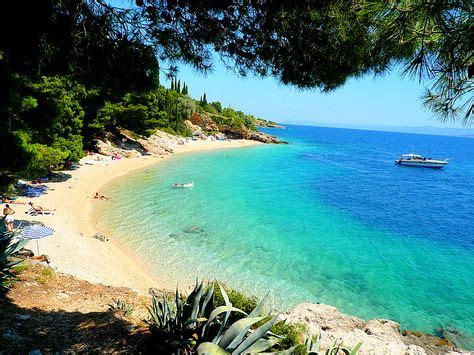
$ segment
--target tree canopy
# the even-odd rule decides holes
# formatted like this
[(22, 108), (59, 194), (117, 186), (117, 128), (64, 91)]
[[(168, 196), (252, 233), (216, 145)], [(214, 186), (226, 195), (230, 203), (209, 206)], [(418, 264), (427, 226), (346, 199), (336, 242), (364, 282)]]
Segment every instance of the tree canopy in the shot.
[[(51, 165), (78, 159), (93, 140), (120, 126), (147, 135), (159, 128), (175, 133), (185, 133), (183, 121), (198, 105), (210, 111), (217, 120), (252, 126), (252, 116), (223, 107), (217, 102), (208, 103), (204, 93), (200, 102), (187, 97), (188, 86), (177, 78), (177, 65), (186, 63), (203, 72), (211, 70), (215, 58), (220, 58), (227, 67), (242, 75), (252, 74), (275, 77), (283, 83), (301, 88), (316, 88), (326, 92), (337, 89), (350, 78), (370, 74), (382, 74), (395, 66), (403, 66), (405, 75), (426, 81), (424, 104), (442, 119), (460, 121), (468, 127), (473, 119), (472, 1), (463, 0), (308, 0), (299, 2), (251, 0), (242, 1), (216, 0), (181, 1), (177, 0), (137, 0), (123, 3), (105, 0), (39, 0), (35, 1), (8, 1), (3, 4), (0, 31), (0, 179), (18, 172), (31, 176), (42, 173)], [(172, 79), (172, 90), (159, 85), (160, 72)]]
[(126, 8), (108, 7), (109, 14), (117, 21), (128, 36), (144, 39), (154, 47), (161, 61), (185, 62), (204, 72), (212, 67), (213, 53), (217, 53), (227, 66), (243, 76), (250, 72), (264, 76), (276, 76), (282, 83), (304, 88), (318, 88), (324, 91), (331, 91), (344, 84), (348, 78), (371, 74), (381, 74), (398, 65), (404, 68), (403, 73), (426, 82), (425, 104), (442, 119), (459, 120), (468, 127), (472, 121), (473, 62), (472, 41), (472, 2), (467, 0), (376, 0), (274, 1), (181, 1), (137, 0)]

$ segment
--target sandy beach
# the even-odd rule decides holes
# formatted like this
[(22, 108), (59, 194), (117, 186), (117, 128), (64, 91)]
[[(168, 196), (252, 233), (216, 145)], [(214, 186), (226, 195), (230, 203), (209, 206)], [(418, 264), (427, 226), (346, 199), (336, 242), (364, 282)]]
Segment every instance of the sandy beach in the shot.
[[(113, 236), (107, 236), (111, 240), (104, 242), (92, 237), (98, 232), (94, 212), (94, 204), (107, 202), (92, 198), (95, 192), (101, 192), (101, 188), (106, 184), (135, 170), (158, 164), (165, 159), (171, 158), (174, 154), (165, 156), (147, 156), (111, 161), (106, 161), (96, 165), (83, 165), (78, 169), (64, 173), (71, 175), (65, 182), (51, 182), (46, 184), (49, 188), (48, 193), (36, 198), (20, 198), (19, 201), (26, 202), (30, 201), (46, 209), (56, 209), (54, 215), (45, 215), (31, 216), (25, 213), (28, 209), (28, 205), (13, 204), (15, 225), (20, 221), (39, 221), (55, 229), (55, 235), (43, 239), (38, 242), (40, 254), (47, 254), (50, 258), (52, 267), (58, 271), (95, 283), (100, 283), (106, 285), (128, 287), (139, 292), (146, 293), (150, 287), (165, 288), (169, 286), (165, 279), (159, 279), (146, 270), (146, 265), (142, 264), (122, 246), (118, 246), (113, 240)], [(246, 140), (234, 140), (230, 141), (190, 141), (183, 145), (177, 145), (173, 151), (177, 154), (190, 153), (206, 150), (249, 147), (260, 144), (259, 142)], [(36, 241), (31, 241), (27, 247), (37, 253)]]

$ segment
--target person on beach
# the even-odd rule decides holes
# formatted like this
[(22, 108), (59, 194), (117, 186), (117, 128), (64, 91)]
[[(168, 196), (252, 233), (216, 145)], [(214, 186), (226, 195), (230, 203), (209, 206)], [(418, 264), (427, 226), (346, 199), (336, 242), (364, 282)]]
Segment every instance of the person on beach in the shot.
[(99, 194), (97, 191), (94, 196), (94, 199), (106, 200), (110, 199), (108, 198), (103, 195), (99, 195)]
[(8, 199), (7, 197), (3, 196), (2, 199), (2, 203), (9, 204), (26, 204), (26, 202), (15, 200)]
[(13, 232), (14, 227), (13, 226), (14, 219), (12, 216), (15, 212), (10, 206), (9, 204), (6, 204), (4, 209), (3, 210), (4, 219), (7, 230), (7, 231), (12, 232)]
[(30, 207), (36, 212), (43, 213), (50, 213), (55, 211), (57, 209), (46, 209), (40, 206), (36, 205), (33, 204), (33, 202), (29, 202)]

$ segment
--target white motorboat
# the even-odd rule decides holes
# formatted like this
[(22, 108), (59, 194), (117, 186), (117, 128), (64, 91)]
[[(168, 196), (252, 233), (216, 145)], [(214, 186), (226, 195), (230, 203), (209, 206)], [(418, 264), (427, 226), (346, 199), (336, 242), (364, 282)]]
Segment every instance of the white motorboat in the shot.
[(448, 164), (448, 160), (438, 160), (430, 158), (427, 158), (421, 155), (411, 153), (413, 154), (404, 154), (399, 157), (399, 159), (395, 160), (395, 163), (401, 165), (419, 167), (434, 168), (438, 169), (443, 167)]
[(176, 183), (172, 185), (172, 188), (193, 188), (194, 186), (194, 182), (190, 182), (188, 183)]

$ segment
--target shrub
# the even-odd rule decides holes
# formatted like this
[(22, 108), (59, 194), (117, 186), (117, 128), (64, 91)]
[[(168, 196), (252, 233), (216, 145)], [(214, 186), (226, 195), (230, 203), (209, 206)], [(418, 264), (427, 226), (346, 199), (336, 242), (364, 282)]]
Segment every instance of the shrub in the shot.
[(307, 327), (302, 324), (296, 324), (280, 321), (271, 328), (271, 332), (281, 337), (281, 341), (273, 347), (272, 350), (277, 351), (282, 349), (295, 347), (293, 354), (307, 354), (306, 348), (303, 344), (305, 340), (305, 335), (307, 332)]
[[(224, 289), (228, 296), (231, 303), (236, 307), (249, 314), (253, 309), (254, 310), (258, 303), (257, 298), (253, 296), (249, 296), (239, 291), (233, 289), (224, 284), (219, 284), (216, 281), (214, 284), (216, 288), (219, 285)], [(215, 293), (215, 306), (219, 306), (225, 304), (225, 301), (221, 293)]]

